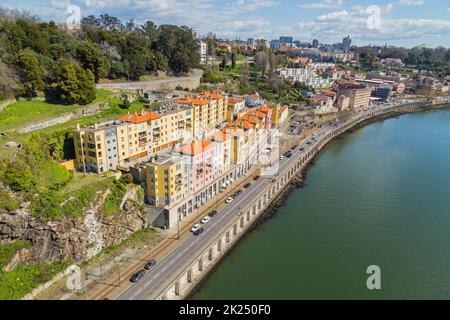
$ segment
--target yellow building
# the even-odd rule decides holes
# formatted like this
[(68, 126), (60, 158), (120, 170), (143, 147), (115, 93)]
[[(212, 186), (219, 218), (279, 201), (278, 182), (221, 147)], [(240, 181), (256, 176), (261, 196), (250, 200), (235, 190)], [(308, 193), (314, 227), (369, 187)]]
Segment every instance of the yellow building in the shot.
[(77, 167), (80, 170), (84, 172), (95, 172), (100, 173), (115, 169), (117, 166), (122, 165), (127, 161), (132, 161), (149, 155), (149, 142), (147, 128), (146, 124), (138, 123), (127, 123), (120, 121), (114, 121), (109, 123), (97, 124), (91, 127), (81, 128), (78, 124), (74, 134), (74, 143)]
[(146, 193), (148, 202), (152, 205), (157, 206), (168, 206), (181, 201), (189, 195), (188, 183), (189, 176), (185, 171), (187, 167), (185, 158), (181, 156), (172, 156), (157, 160), (155, 163), (150, 164), (145, 168), (146, 186)]

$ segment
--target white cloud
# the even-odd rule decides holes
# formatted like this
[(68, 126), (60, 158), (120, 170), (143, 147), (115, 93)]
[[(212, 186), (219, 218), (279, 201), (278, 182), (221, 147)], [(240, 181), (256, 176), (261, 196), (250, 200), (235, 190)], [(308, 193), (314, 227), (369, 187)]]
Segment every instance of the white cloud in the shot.
[[(450, 32), (450, 20), (434, 19), (395, 19), (388, 15), (381, 15), (381, 27), (377, 30), (368, 30), (367, 25), (368, 13), (361, 7), (358, 6), (349, 11), (345, 10), (332, 12), (327, 14), (321, 15), (309, 21), (302, 21), (296, 26), (300, 29), (296, 32), (311, 39), (316, 37), (324, 41), (334, 41), (341, 38), (343, 34), (350, 34), (353, 39), (366, 42), (379, 42), (386, 41), (415, 39), (425, 37), (447, 36)], [(394, 7), (386, 6), (381, 11), (386, 13), (392, 11)]]
[(342, 6), (343, 2), (343, 0), (321, 0), (323, 1), (310, 3), (301, 4), (297, 7), (304, 9), (321, 9), (336, 8)]
[(424, 0), (400, 0), (400, 4), (410, 6), (415, 6), (422, 5), (424, 4)]

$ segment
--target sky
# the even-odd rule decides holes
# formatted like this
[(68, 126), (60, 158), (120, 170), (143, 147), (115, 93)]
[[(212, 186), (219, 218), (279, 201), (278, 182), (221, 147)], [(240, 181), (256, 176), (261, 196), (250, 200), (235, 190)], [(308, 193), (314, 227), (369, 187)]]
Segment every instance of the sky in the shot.
[(343, 37), (350, 35), (354, 44), (361, 45), (390, 45), (412, 47), (426, 43), (434, 47), (439, 46), (450, 47), (450, 0), (317, 0), (144, 0), (2, 0), (2, 6), (24, 10), (39, 17), (45, 21), (65, 22), (77, 16), (77, 11), (82, 16), (105, 13), (118, 17), (124, 22), (134, 18), (142, 22), (150, 20), (157, 24), (170, 24), (185, 25), (195, 29), (203, 35), (211, 31), (221, 38), (232, 39), (263, 38), (269, 40), (284, 36), (292, 36), (297, 40), (309, 42), (316, 38), (322, 43), (334, 43), (341, 42)]

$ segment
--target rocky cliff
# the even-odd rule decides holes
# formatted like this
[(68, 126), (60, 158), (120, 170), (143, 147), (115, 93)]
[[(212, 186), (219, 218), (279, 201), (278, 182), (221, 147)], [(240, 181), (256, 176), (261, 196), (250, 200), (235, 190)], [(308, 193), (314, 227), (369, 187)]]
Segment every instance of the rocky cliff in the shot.
[(29, 240), (32, 244), (26, 253), (20, 251), (10, 262), (14, 264), (24, 263), (52, 262), (60, 258), (70, 259), (76, 262), (85, 261), (100, 252), (103, 248), (117, 244), (128, 237), (134, 232), (147, 226), (147, 220), (139, 203), (142, 202), (135, 187), (126, 193), (120, 208), (116, 213), (104, 216), (98, 212), (103, 202), (92, 204), (85, 212), (83, 218), (65, 218), (55, 221), (45, 221), (31, 214), (25, 209), (9, 211), (0, 208), (0, 243), (6, 243), (16, 240)]

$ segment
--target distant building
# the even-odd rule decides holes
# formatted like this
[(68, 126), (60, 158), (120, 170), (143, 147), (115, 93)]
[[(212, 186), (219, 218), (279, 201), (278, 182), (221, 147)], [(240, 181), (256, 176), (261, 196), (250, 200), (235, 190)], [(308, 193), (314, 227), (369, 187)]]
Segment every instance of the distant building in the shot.
[(324, 79), (318, 75), (317, 75), (316, 71), (312, 68), (307, 67), (305, 68), (283, 68), (278, 70), (281, 77), (289, 80), (293, 82), (297, 81), (301, 83), (305, 84), (310, 87), (317, 88), (325, 87), (330, 84), (329, 79)]
[(373, 91), (372, 96), (383, 101), (389, 101), (390, 98), (392, 93), (392, 88), (390, 85), (386, 84), (382, 84)]
[(275, 40), (271, 40), (270, 43), (270, 49), (274, 51), (278, 50), (278, 48), (279, 48), (281, 44), (279, 40), (273, 39)]
[(293, 44), (293, 37), (289, 36), (283, 36), (279, 38), (279, 42), (284, 45), (287, 45), (292, 46)]
[(342, 46), (342, 50), (347, 53), (350, 50), (352, 41), (350, 38), (350, 36), (347, 36), (347, 37), (343, 39)]
[(126, 28), (127, 30), (131, 30), (135, 31), (141, 29), (143, 25), (142, 24), (142, 23), (134, 19), (130, 19), (126, 24)]
[(348, 109), (350, 104), (350, 98), (344, 95), (342, 95), (338, 97), (336, 107), (337, 107), (339, 111), (343, 111)]
[(207, 43), (203, 41), (200, 41), (200, 49), (199, 47), (200, 53), (200, 60), (201, 64), (206, 64), (207, 62)]
[(331, 97), (324, 95), (319, 94), (317, 95), (313, 95), (310, 99), (310, 104), (315, 108), (314, 113), (317, 114), (324, 114), (333, 113), (338, 111), (338, 109), (333, 106), (333, 100)]
[(353, 109), (359, 109), (367, 107), (370, 105), (371, 98), (372, 88), (363, 84), (360, 84), (348, 82), (343, 82), (338, 84), (338, 97), (342, 95), (348, 96), (350, 100), (349, 103), (349, 107)]
[(314, 48), (318, 48), (319, 46), (319, 41), (316, 39), (314, 39), (312, 43), (312, 47)]

